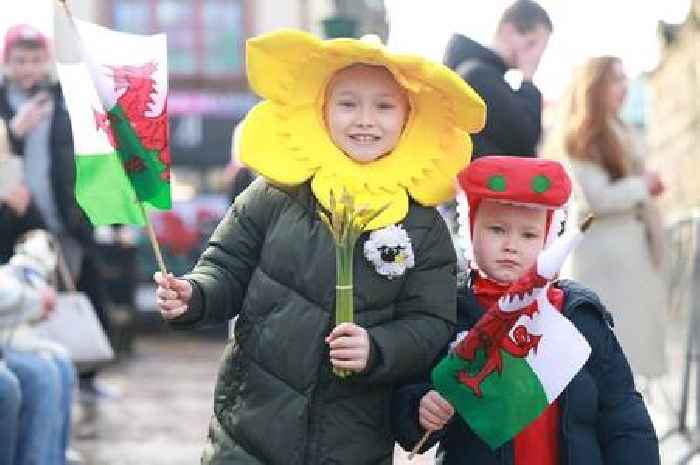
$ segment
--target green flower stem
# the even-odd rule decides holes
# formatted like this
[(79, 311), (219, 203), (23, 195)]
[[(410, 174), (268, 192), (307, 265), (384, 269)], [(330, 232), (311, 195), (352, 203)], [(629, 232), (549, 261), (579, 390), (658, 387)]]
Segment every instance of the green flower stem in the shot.
[[(368, 210), (365, 206), (356, 206), (353, 198), (345, 189), (336, 204), (336, 195), (331, 189), (330, 196), (330, 209), (327, 214), (319, 209), (319, 216), (328, 228), (334, 240), (336, 248), (336, 306), (335, 325), (354, 321), (353, 294), (353, 257), (355, 245), (367, 225), (388, 208), (388, 204), (375, 211)], [(349, 376), (354, 372), (349, 370), (333, 368), (333, 373), (342, 378)]]
[(337, 274), (336, 295), (336, 312), (335, 317), (337, 325), (341, 323), (354, 321), (353, 296), (353, 247), (346, 248), (341, 246), (336, 248), (336, 270)]
[[(347, 240), (345, 243), (336, 245), (336, 274), (337, 278), (336, 291), (336, 306), (335, 321), (336, 325), (346, 322), (354, 322), (353, 289), (353, 260), (354, 242), (350, 245)], [(342, 378), (349, 376), (353, 373), (346, 369), (334, 368), (333, 373)]]

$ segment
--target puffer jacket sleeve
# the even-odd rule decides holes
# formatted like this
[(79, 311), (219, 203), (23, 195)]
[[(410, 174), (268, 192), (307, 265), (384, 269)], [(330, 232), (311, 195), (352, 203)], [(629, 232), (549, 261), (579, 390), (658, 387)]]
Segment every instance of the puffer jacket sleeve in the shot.
[(260, 178), (236, 200), (214, 232), (205, 251), (192, 271), (184, 276), (193, 286), (193, 294), (188, 311), (179, 317), (170, 321), (171, 327), (180, 328), (225, 322), (238, 314), (253, 272), (258, 264), (268, 225), (272, 216), (276, 214), (279, 205), (284, 194), (266, 183), (264, 179)]
[(625, 356), (611, 328), (599, 310), (588, 304), (584, 304), (575, 310), (575, 315), (572, 319), (591, 346), (592, 354), (588, 366), (598, 386), (599, 404), (597, 434), (606, 464), (625, 465), (658, 465), (660, 461), (657, 437), (645, 405), (639, 393), (635, 389), (632, 373)]
[(365, 375), (368, 382), (395, 382), (418, 376), (430, 369), (436, 357), (449, 341), (454, 326), (456, 310), (456, 258), (450, 235), (444, 222), (437, 212), (433, 211), (434, 217), (430, 227), (419, 244), (414, 244), (415, 267), (408, 272), (399, 297), (395, 304), (396, 315), (394, 320), (368, 329), (372, 345), (371, 365)]

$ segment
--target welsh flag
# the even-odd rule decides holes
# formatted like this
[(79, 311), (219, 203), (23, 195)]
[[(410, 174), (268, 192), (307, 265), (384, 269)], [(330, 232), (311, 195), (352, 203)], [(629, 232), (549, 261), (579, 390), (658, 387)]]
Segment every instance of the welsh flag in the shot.
[[(170, 159), (168, 142), (166, 38), (164, 34), (145, 36), (117, 32), (76, 19), (74, 27), (65, 27), (57, 31), (58, 72), (71, 122), (76, 154), (76, 198), (93, 224), (146, 224), (142, 206), (168, 210), (171, 206), (170, 181)], [(72, 63), (67, 51), (78, 50)]]
[(581, 240), (582, 232), (571, 231), (557, 240), (541, 253), (531, 270), (510, 286), (508, 290), (462, 339), (456, 342), (450, 352), (432, 371), (433, 386), (449, 402), (478, 436), (494, 449), (510, 440), (538, 417), (561, 393), (586, 362), (591, 352), (589, 344), (570, 321), (559, 312), (548, 299), (548, 290), (551, 282), (556, 276), (569, 252)]

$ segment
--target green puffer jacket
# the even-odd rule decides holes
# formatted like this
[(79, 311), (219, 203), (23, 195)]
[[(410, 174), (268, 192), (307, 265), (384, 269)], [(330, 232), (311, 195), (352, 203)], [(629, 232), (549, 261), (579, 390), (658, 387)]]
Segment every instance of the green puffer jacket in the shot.
[(334, 325), (335, 291), (335, 250), (332, 236), (316, 214), (317, 204), (307, 184), (283, 190), (259, 178), (236, 202), (213, 235), (208, 247), (191, 273), (184, 277), (195, 285), (189, 311), (171, 323), (176, 327), (189, 327), (210, 322), (222, 322), (238, 315), (234, 338), (225, 351), (215, 391), (214, 410), (202, 463), (209, 465), (268, 465), (391, 464), (394, 445), (390, 428), (390, 397), (394, 383), (428, 370), (442, 347), (448, 342), (455, 317), (456, 298), (455, 255), (447, 228), (436, 210), (412, 203), (403, 225), (412, 241), (416, 266), (392, 281), (378, 274), (362, 253), (367, 233), (358, 241), (354, 259), (355, 321), (369, 332), (372, 345), (367, 371), (343, 380), (332, 375), (326, 338)]

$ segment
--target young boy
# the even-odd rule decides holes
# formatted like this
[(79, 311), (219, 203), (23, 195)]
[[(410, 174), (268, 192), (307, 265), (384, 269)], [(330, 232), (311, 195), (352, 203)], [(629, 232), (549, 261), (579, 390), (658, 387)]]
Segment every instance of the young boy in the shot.
[[(212, 237), (196, 268), (182, 279), (156, 275), (158, 301), (162, 314), (177, 328), (237, 317), (234, 339), (226, 351), (215, 394), (215, 406), (203, 464), (309, 465), (318, 464), (390, 464), (394, 447), (389, 415), (393, 384), (426, 370), (451, 334), (455, 301), (455, 256), (445, 224), (433, 206), (453, 196), (453, 177), (467, 162), (470, 151), (469, 134), (483, 126), (484, 104), (458, 76), (444, 67), (415, 56), (390, 54), (379, 45), (345, 38), (323, 42), (308, 33), (283, 31), (250, 40), (247, 45), (247, 71), (252, 88), (266, 99), (250, 111), (240, 130), (241, 161), (261, 175), (237, 200)], [(336, 291), (336, 265), (334, 240), (317, 212), (336, 209), (331, 200), (331, 188), (338, 197), (345, 190), (357, 203), (375, 209), (388, 205), (357, 242), (353, 256), (355, 322), (336, 325), (333, 317)], [(333, 375), (333, 368), (355, 373), (345, 379)]]
[[(439, 442), (444, 464), (586, 465), (659, 464), (657, 438), (641, 396), (636, 392), (628, 363), (611, 329), (612, 318), (597, 297), (589, 290), (574, 282), (560, 281), (550, 288), (548, 295), (550, 301), (575, 325), (591, 346), (592, 352), (587, 362), (555, 402), (511, 441), (492, 451), (454, 411), (451, 405), (426, 382), (402, 386), (394, 398), (394, 423), (398, 441), (408, 450), (412, 449), (425, 431), (434, 432), (422, 451)], [(458, 333), (472, 328), (484, 312), (505, 293), (509, 285), (518, 279), (536, 262), (538, 255), (562, 226), (553, 219), (553, 210), (563, 206), (570, 194), (570, 181), (558, 162), (538, 159), (494, 156), (477, 159), (458, 178), (467, 196), (475, 266), (467, 282), (458, 288)], [(542, 183), (541, 173), (546, 171), (559, 173)], [(533, 180), (519, 185), (516, 178)]]

